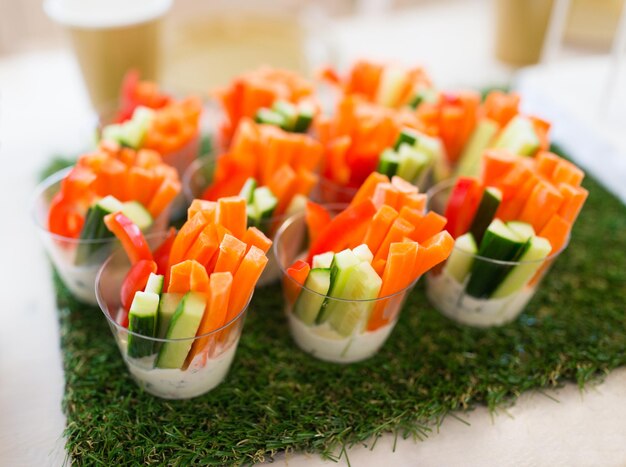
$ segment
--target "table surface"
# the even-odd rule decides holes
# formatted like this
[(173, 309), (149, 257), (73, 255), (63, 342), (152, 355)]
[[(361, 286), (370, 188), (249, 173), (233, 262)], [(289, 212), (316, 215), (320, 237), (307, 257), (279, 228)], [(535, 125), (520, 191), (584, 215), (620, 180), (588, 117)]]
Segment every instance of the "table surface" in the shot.
[[(27, 208), (38, 172), (54, 152), (65, 154), (79, 152), (88, 145), (94, 122), (76, 65), (66, 50), (26, 54), (0, 60), (0, 158), (8, 169), (0, 172), (0, 210), (10, 222), (4, 221), (0, 241), (0, 253), (6, 266), (0, 270), (3, 323), (0, 332), (0, 465), (61, 465), (65, 457), (62, 434), (65, 421), (61, 408), (63, 378), (57, 318), (48, 265)], [(573, 384), (547, 394), (525, 393), (514, 406), (493, 416), (484, 407), (461, 416), (468, 424), (449, 417), (426, 443), (399, 439), (394, 451), (392, 436), (380, 439), (374, 452), (360, 446), (348, 451), (352, 465), (379, 465), (390, 460), (396, 465), (535, 465), (568, 466), (581, 465), (624, 466), (626, 460), (626, 368), (610, 374), (603, 383), (580, 392)], [(447, 85), (479, 85), (500, 82), (511, 73), (490, 58), (486, 28), (491, 26), (485, 16), (474, 14), (476, 8), (486, 10), (484, 2), (469, 1), (456, 5), (449, 26), (458, 31), (476, 31), (476, 43), (456, 61), (440, 58), (459, 51), (453, 35), (441, 34), (447, 41), (437, 45), (435, 54), (427, 42), (410, 56), (394, 57), (414, 62), (421, 55), (437, 81)], [(357, 56), (388, 56), (390, 49), (372, 39), (370, 32), (380, 24), (379, 19), (345, 20), (336, 33), (340, 62), (347, 62)], [(386, 27), (385, 40), (401, 43), (436, 32), (435, 20), (444, 13), (439, 6), (421, 9), (419, 15), (395, 17)], [(291, 455), (280, 459), (277, 465), (308, 466), (323, 464), (317, 456)], [(468, 69), (481, 69), (470, 76), (463, 71)]]

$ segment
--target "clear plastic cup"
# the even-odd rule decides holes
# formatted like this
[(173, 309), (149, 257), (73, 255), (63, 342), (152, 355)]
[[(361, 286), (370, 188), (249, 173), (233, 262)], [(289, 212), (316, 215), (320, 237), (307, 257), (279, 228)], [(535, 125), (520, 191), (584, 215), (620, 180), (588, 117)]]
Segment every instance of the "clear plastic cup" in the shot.
[[(212, 183), (215, 166), (215, 158), (209, 156), (198, 159), (188, 168), (183, 177), (183, 192), (189, 204), (196, 198), (201, 198), (207, 187)], [(274, 255), (273, 250), (267, 251), (268, 263), (256, 285), (260, 287), (276, 282), (279, 279), (281, 274)], [(267, 220), (262, 222), (259, 228), (267, 234), (269, 232), (269, 238), (274, 239), (272, 233), (277, 231), (278, 228), (287, 217), (285, 214), (280, 216), (275, 216)]]
[[(446, 268), (447, 261), (426, 273), (426, 292), (430, 302), (444, 315), (462, 324), (482, 328), (504, 325), (516, 319), (533, 297), (551, 265), (565, 248), (567, 244), (558, 251), (553, 252), (543, 260), (533, 261), (502, 261), (473, 254), (455, 246), (452, 254), (471, 262), (474, 265), (489, 265), (494, 277), (507, 278), (509, 274), (517, 274), (519, 286), (500, 288), (494, 285), (489, 297), (476, 297), (467, 293), (466, 288), (471, 279), (471, 273), (460, 283)], [(435, 186), (429, 191), (427, 208), (440, 214), (444, 213), (447, 201), (454, 186), (455, 180), (447, 180)]]
[[(73, 168), (69, 167), (48, 177), (36, 188), (31, 207), (33, 219), (46, 250), (54, 266), (66, 286), (77, 299), (87, 304), (96, 305), (95, 284), (97, 272), (117, 244), (115, 237), (96, 240), (83, 240), (55, 234), (48, 230), (48, 215), (51, 200), (60, 189), (62, 181)], [(155, 221), (149, 234), (166, 231), (169, 217), (169, 210), (165, 210)]]
[[(416, 280), (403, 289), (391, 295), (371, 300), (352, 300), (340, 299), (320, 294), (302, 285), (286, 273), (288, 269), (296, 260), (304, 258), (308, 249), (305, 216), (301, 213), (287, 219), (277, 233), (273, 248), (282, 275), (285, 310), (293, 339), (302, 350), (321, 360), (338, 363), (351, 363), (364, 360), (375, 355), (387, 340), (395, 326), (407, 296), (415, 286)], [(307, 298), (313, 300), (323, 302), (322, 308), (333, 307), (332, 313), (347, 313), (358, 318), (352, 324), (346, 327), (344, 322), (330, 318), (322, 324), (306, 324), (293, 312), (296, 301)], [(367, 325), (369, 318), (373, 312), (382, 313), (383, 319), (382, 323), (374, 329), (368, 330)]]
[[(99, 305), (106, 318), (125, 363), (132, 377), (141, 388), (152, 395), (166, 399), (187, 399), (202, 395), (216, 387), (225, 379), (232, 364), (245, 321), (248, 304), (231, 320), (220, 328), (209, 333), (186, 339), (163, 339), (144, 336), (130, 331), (116, 320), (121, 307), (120, 300), (120, 289), (125, 276), (130, 268), (130, 263), (126, 255), (121, 251), (112, 255), (104, 264), (98, 274), (96, 282), (96, 293)], [(185, 369), (174, 369), (156, 368), (155, 364), (159, 350), (167, 343), (182, 344), (190, 348), (195, 342), (199, 350), (195, 357)], [(153, 348), (153, 354), (139, 358), (133, 358), (127, 354), (129, 337), (141, 343), (143, 348)]]
[(314, 189), (311, 195), (311, 199), (321, 204), (350, 203), (358, 191), (357, 187), (344, 186), (320, 175), (319, 183)]

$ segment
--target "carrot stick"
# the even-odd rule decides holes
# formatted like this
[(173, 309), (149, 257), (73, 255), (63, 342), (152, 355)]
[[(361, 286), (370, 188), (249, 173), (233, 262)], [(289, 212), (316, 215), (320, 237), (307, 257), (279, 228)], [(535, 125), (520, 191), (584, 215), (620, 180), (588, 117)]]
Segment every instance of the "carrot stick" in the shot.
[(580, 211), (588, 196), (588, 191), (582, 187), (570, 185), (562, 182), (559, 186), (559, 190), (564, 199), (557, 213), (567, 221), (573, 224), (577, 218)]
[(402, 194), (395, 186), (390, 183), (378, 183), (372, 196), (372, 201), (377, 209), (381, 208), (382, 206), (387, 205), (399, 211), (400, 207)]
[(398, 211), (387, 205), (383, 205), (376, 213), (373, 217), (364, 237), (363, 243), (367, 245), (372, 252), (376, 252), (379, 248), (386, 236), (393, 223), (398, 216)]
[(205, 200), (201, 199), (194, 199), (189, 207), (187, 211), (188, 219), (190, 219), (199, 211), (205, 211), (209, 213), (214, 213), (217, 207), (217, 203), (215, 202)]
[(445, 227), (447, 220), (446, 218), (433, 211), (429, 211), (414, 227), (414, 230), (410, 236), (411, 239), (421, 244), (422, 244), (441, 231)]
[(283, 278), (283, 285), (285, 294), (290, 305), (294, 304), (301, 291), (310, 271), (310, 265), (306, 261), (298, 260), (292, 266), (287, 269), (286, 273), (288, 277)]
[(240, 313), (247, 304), (253, 292), (254, 288), (266, 265), (268, 260), (263, 251), (253, 245), (245, 256), (233, 277), (233, 282), (231, 298), (229, 302), (228, 311), (226, 322), (228, 322)]
[(366, 199), (370, 198), (373, 196), (378, 184), (383, 183), (389, 183), (389, 179), (386, 175), (376, 172), (372, 172), (368, 177), (363, 183), (354, 197), (349, 206), (355, 206), (357, 205)]
[(180, 191), (181, 187), (179, 180), (165, 179), (160, 186), (153, 197), (147, 208), (151, 215), (155, 218), (166, 209), (169, 204), (173, 201)]
[(170, 252), (170, 267), (182, 261), (191, 247), (208, 223), (212, 221), (211, 215), (204, 211), (200, 211), (187, 221), (179, 231), (175, 239)]
[(168, 293), (188, 293), (191, 289), (190, 282), (191, 268), (192, 260), (188, 260), (172, 265), (170, 269), (168, 291)]
[(552, 248), (551, 254), (560, 250), (567, 242), (571, 230), (572, 224), (557, 214), (554, 214), (541, 230), (538, 235), (545, 238), (550, 242)]
[(246, 203), (245, 199), (239, 196), (231, 196), (233, 197), (220, 198), (218, 201), (218, 205), (216, 217), (216, 222), (222, 225), (229, 230), (238, 239), (242, 237), (246, 230), (247, 222)]
[(402, 193), (406, 195), (417, 194), (419, 189), (414, 185), (398, 176), (393, 176), (391, 180), (391, 184)]
[(422, 214), (425, 212), (427, 200), (427, 195), (422, 193), (415, 193), (413, 194), (406, 194), (401, 201), (400, 208), (407, 207), (416, 210)]
[(513, 169), (516, 164), (516, 156), (509, 151), (504, 149), (489, 149), (483, 154), (482, 161), (482, 173), (481, 178), (485, 186), (497, 186), (497, 183), (507, 174)]
[(374, 255), (374, 261), (381, 259), (387, 259), (388, 257), (390, 247), (392, 243), (402, 242), (405, 237), (409, 237), (414, 230), (414, 226), (406, 220), (398, 217), (393, 223), (378, 249)]
[[(232, 274), (228, 272), (211, 274), (209, 284), (209, 300), (196, 335), (199, 336), (215, 331), (225, 324), (229, 298), (231, 291), (233, 279)], [(195, 340), (185, 361), (183, 368), (184, 371), (199, 353), (210, 351), (208, 344), (212, 344), (215, 339), (215, 335), (201, 337)]]
[(454, 245), (454, 240), (447, 231), (442, 231), (427, 240), (420, 246), (424, 246), (418, 250), (417, 258), (415, 262), (416, 266), (413, 272), (413, 277), (418, 277), (438, 264), (446, 260), (450, 254)]
[(542, 180), (536, 184), (519, 216), (519, 220), (530, 223), (536, 231), (540, 231), (552, 216), (553, 214), (557, 213), (563, 201), (563, 197), (557, 189), (547, 182)]
[(584, 172), (579, 168), (570, 162), (562, 158), (557, 165), (552, 175), (551, 180), (554, 185), (558, 185), (560, 183), (568, 183), (573, 186), (580, 186), (581, 183), (584, 177)]
[(556, 168), (562, 159), (554, 153), (547, 151), (540, 151), (534, 158), (536, 166), (537, 172), (550, 181)]
[(189, 284), (190, 290), (198, 292), (207, 293), (209, 292), (209, 277), (205, 268), (205, 267), (195, 260), (191, 260), (191, 265), (189, 277)]
[(261, 231), (255, 227), (252, 226), (247, 229), (241, 240), (247, 245), (247, 249), (248, 251), (252, 245), (260, 249), (265, 253), (267, 253), (271, 247), (272, 241)]
[(217, 252), (220, 242), (218, 241), (217, 230), (215, 224), (209, 223), (204, 228), (185, 255), (185, 259), (195, 260), (206, 267)]
[(219, 247), (219, 252), (216, 264), (214, 270), (215, 273), (220, 272), (228, 272), (235, 273), (241, 261), (246, 253), (246, 243), (245, 243), (231, 235), (227, 234), (224, 237)]

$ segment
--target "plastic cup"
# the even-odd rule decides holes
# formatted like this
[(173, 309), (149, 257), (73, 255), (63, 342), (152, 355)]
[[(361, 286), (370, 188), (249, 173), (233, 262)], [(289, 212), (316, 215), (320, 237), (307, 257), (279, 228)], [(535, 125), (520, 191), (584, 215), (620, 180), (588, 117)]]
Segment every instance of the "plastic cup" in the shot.
[(153, 79), (157, 77), (159, 66), (161, 20), (172, 5), (172, 0), (135, 0), (131, 2), (120, 0), (45, 0), (44, 9), (50, 18), (64, 27), (69, 35), (92, 103), (96, 110), (100, 111), (112, 102), (117, 100), (123, 77), (129, 69), (138, 69), (143, 77)]
[[(287, 274), (287, 269), (297, 260), (305, 257), (308, 246), (306, 241), (307, 231), (304, 214), (298, 214), (287, 219), (277, 232), (273, 248), (282, 275), (285, 309), (292, 338), (301, 349), (312, 356), (321, 360), (337, 363), (351, 363), (364, 360), (376, 354), (387, 340), (395, 326), (406, 298), (413, 288), (417, 279), (405, 288), (391, 295), (371, 300), (352, 300), (340, 299), (320, 294), (302, 285)], [(321, 324), (306, 324), (293, 312), (296, 301), (307, 298), (324, 302), (323, 307), (334, 307), (333, 313), (350, 313), (361, 317), (351, 329), (343, 328), (339, 333), (332, 323), (332, 318)], [(386, 323), (374, 330), (367, 330), (367, 321), (371, 313), (375, 311), (382, 312)]]
[[(202, 395), (216, 387), (226, 378), (234, 357), (245, 321), (248, 304), (231, 320), (220, 328), (212, 332), (186, 339), (163, 339), (144, 336), (130, 331), (116, 321), (120, 308), (120, 289), (125, 276), (131, 267), (128, 258), (121, 251), (112, 255), (104, 264), (98, 274), (96, 282), (96, 292), (98, 303), (107, 320), (125, 363), (132, 377), (141, 388), (152, 395), (166, 399), (187, 399)], [(156, 368), (155, 363), (159, 349), (166, 343), (181, 343), (190, 347), (198, 341), (199, 351), (186, 369), (172, 369)], [(130, 357), (127, 352), (129, 336), (141, 343), (143, 348), (150, 347), (155, 351), (151, 355), (139, 358)]]
[[(426, 292), (431, 303), (444, 315), (461, 324), (483, 328), (503, 325), (516, 319), (533, 297), (551, 265), (567, 245), (560, 250), (552, 253), (543, 260), (533, 261), (500, 261), (467, 252), (455, 246), (452, 254), (463, 256), (474, 265), (487, 263), (492, 270), (497, 271), (494, 276), (499, 278), (506, 277), (514, 271), (527, 271), (519, 277), (522, 285), (511, 289), (507, 292), (494, 286), (490, 297), (476, 297), (466, 293), (466, 287), (471, 277), (471, 272), (461, 283), (446, 270), (446, 263), (426, 273)], [(449, 196), (454, 186), (454, 180), (447, 180), (433, 187), (428, 193), (428, 209), (443, 214)]]
[[(207, 187), (212, 183), (215, 167), (216, 159), (212, 157), (205, 157), (197, 160), (188, 168), (183, 177), (183, 192), (189, 204), (195, 199), (201, 198)], [(281, 273), (276, 261), (273, 250), (267, 251), (268, 262), (256, 286), (261, 287), (275, 282), (280, 278)], [(275, 232), (287, 217), (286, 215), (276, 216), (261, 222), (260, 229), (264, 232), (270, 232), (269, 237), (273, 239), (271, 232)]]
[[(46, 250), (55, 268), (66, 286), (77, 299), (87, 304), (96, 305), (95, 285), (97, 272), (117, 244), (115, 237), (95, 240), (83, 240), (55, 234), (48, 230), (48, 215), (51, 200), (60, 189), (62, 181), (73, 168), (69, 167), (48, 177), (36, 188), (31, 207), (33, 219)], [(165, 210), (155, 221), (150, 232), (161, 232), (166, 230), (169, 216), (169, 210)]]
[(312, 192), (311, 197), (314, 201), (323, 204), (333, 204), (340, 203), (345, 204), (350, 203), (358, 191), (358, 187), (343, 186), (327, 178), (320, 176), (319, 182), (317, 186)]

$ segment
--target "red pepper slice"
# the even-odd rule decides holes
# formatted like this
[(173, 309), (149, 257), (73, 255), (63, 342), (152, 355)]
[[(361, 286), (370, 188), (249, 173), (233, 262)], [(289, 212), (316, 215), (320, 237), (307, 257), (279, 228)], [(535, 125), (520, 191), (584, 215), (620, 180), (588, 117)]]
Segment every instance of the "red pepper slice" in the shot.
[(48, 228), (51, 233), (62, 236), (72, 238), (78, 238), (83, 226), (85, 218), (83, 213), (76, 203), (72, 202), (65, 198), (62, 192), (58, 192), (53, 198), (50, 205), (48, 216)]
[[(86, 195), (89, 195), (91, 186), (98, 176), (89, 168), (81, 166), (75, 166), (61, 182), (61, 191), (66, 200), (75, 202), (80, 201), (85, 201)], [(87, 203), (89, 203), (90, 199), (87, 199)]]
[(288, 276), (292, 278), (293, 281), (286, 277), (284, 280), (284, 288), (286, 297), (290, 304), (294, 304), (302, 289), (301, 285), (304, 285), (305, 282), (310, 270), (310, 265), (306, 261), (298, 260), (289, 267), (286, 272)]
[(346, 248), (358, 246), (363, 240), (367, 228), (376, 212), (376, 208), (370, 199), (367, 199), (362, 202), (354, 206), (350, 206), (334, 218), (319, 234), (316, 240), (311, 246), (307, 262), (311, 263), (314, 255), (324, 253), (329, 251), (338, 252)]
[(168, 232), (167, 236), (163, 242), (155, 249), (153, 253), (154, 261), (156, 262), (158, 274), (166, 275), (169, 263), (169, 258), (171, 249), (173, 244), (176, 237), (176, 228), (171, 227)]
[(103, 218), (107, 227), (120, 241), (132, 264), (144, 259), (153, 260), (152, 254), (148, 245), (139, 227), (124, 215), (120, 212), (109, 214)]
[(121, 288), (120, 295), (122, 307), (127, 311), (129, 311), (136, 292), (144, 290), (146, 286), (150, 273), (157, 273), (157, 265), (155, 261), (149, 260), (141, 260), (132, 265), (123, 282)]
[(483, 188), (481, 183), (478, 179), (471, 177), (459, 177), (448, 200), (444, 216), (447, 218), (446, 230), (455, 238), (463, 234), (469, 230), (482, 196)]
[(318, 235), (331, 221), (330, 213), (322, 206), (311, 201), (307, 201), (305, 216), (305, 220), (308, 228), (309, 240), (311, 244), (315, 243)]

